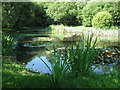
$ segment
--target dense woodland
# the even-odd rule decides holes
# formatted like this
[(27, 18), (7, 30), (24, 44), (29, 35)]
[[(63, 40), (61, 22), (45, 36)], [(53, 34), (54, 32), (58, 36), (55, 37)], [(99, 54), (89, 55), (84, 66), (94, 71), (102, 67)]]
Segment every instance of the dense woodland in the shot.
[[(113, 26), (119, 26), (120, 24), (120, 15), (119, 2), (80, 2), (50, 2), (46, 3), (42, 2), (4, 2), (2, 3), (3, 7), (3, 28), (17, 28), (17, 29), (21, 27), (44, 27), (48, 26), (52, 24), (58, 24), (69, 25), (80, 26), (84, 26), (91, 27), (92, 26), (96, 28), (101, 28), (105, 27), (109, 28)], [(101, 11), (105, 11), (109, 14), (105, 16), (103, 16), (107, 13), (100, 13), (103, 15), (102, 18), (102, 20), (100, 16), (102, 15), (97, 15), (99, 13), (97, 12), (103, 12)], [(99, 21), (99, 25), (95, 25), (98, 24), (98, 20)], [(98, 16), (96, 18), (96, 15)], [(95, 18), (93, 19), (94, 16)]]

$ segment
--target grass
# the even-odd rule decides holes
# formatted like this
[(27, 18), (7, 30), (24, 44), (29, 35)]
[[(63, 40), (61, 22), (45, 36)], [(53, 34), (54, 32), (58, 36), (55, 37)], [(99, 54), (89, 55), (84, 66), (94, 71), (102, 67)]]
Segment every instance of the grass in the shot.
[[(26, 30), (21, 30), (21, 32), (26, 32), (26, 34), (21, 34), (19, 33), (14, 35), (21, 37), (30, 36), (34, 37), (32, 36), (50, 36), (52, 38), (56, 38), (60, 40), (63, 40), (64, 38), (64, 36), (69, 36), (67, 37), (72, 36), (73, 36), (75, 33), (72, 35), (72, 33), (69, 33), (69, 29), (67, 33), (64, 29), (65, 26), (61, 25), (50, 25), (49, 27), (34, 29), (33, 28)], [(72, 27), (74, 26), (69, 26), (71, 30), (72, 29), (74, 31), (74, 29), (79, 31), (83, 31), (84, 34), (84, 31), (90, 31), (89, 28), (89, 27), (80, 26), (76, 26)], [(104, 36), (98, 36), (96, 37), (100, 38), (101, 41), (106, 41), (107, 40), (112, 41), (110, 40), (115, 41), (117, 41), (117, 39), (116, 35), (107, 37), (103, 35)], [(36, 30), (42, 32), (40, 31), (45, 32), (50, 32), (53, 34), (34, 34), (34, 30), (35, 32)], [(27, 34), (27, 32), (31, 32), (32, 30), (33, 34)], [(81, 33), (77, 33), (75, 34), (80, 34)], [(106, 33), (105, 35), (107, 35)]]
[[(5, 88), (50, 88), (52, 87), (50, 83), (50, 79), (49, 81), (50, 76), (48, 75), (38, 73), (34, 73), (29, 71), (22, 67), (22, 64), (18, 63), (17, 62), (8, 60), (10, 58), (4, 57), (3, 56), (3, 61), (2, 66), (3, 64), (2, 73), (2, 87)], [(62, 88), (118, 88), (118, 86), (120, 86), (120, 84), (119, 84), (117, 74), (115, 73), (108, 75), (103, 75), (99, 74), (91, 73), (86, 76), (73, 77), (72, 74), (69, 73), (66, 77), (67, 77), (62, 85)]]
[(48, 87), (49, 89), (50, 85), (51, 84), (47, 83), (45, 82), (49, 82), (48, 76), (46, 75), (41, 74), (37, 73), (33, 73), (29, 71), (24, 68), (23, 68), (22, 64), (18, 63), (17, 62), (8, 60), (8, 58), (4, 57), (3, 59), (2, 66), (3, 64), (2, 68), (3, 66), (2, 71), (2, 77), (3, 75), (2, 80), (3, 88), (46, 88)]
[(23, 32), (36, 30), (38, 31), (42, 31), (46, 32), (51, 31), (51, 27), (22, 27), (18, 28), (2, 28), (3, 31), (7, 31), (16, 30), (14, 31), (18, 30)]
[(104, 30), (118, 30), (120, 28), (117, 26), (110, 26), (112, 27), (107, 28), (109, 27), (104, 27), (100, 29)]

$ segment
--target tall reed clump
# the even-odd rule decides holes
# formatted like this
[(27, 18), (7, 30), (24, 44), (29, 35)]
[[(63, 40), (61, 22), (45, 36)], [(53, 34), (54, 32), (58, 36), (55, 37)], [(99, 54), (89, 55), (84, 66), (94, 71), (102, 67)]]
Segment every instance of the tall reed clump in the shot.
[(82, 38), (82, 42), (75, 43), (77, 44), (75, 46), (71, 45), (68, 49), (67, 47), (67, 58), (68, 58), (71, 69), (71, 70), (73, 73), (73, 74), (77, 75), (81, 74), (85, 74), (89, 72), (91, 69), (92, 71), (91, 67), (93, 63), (93, 61), (96, 55), (95, 49), (97, 38), (96, 38), (94, 42), (92, 42), (93, 40), (93, 34), (90, 35), (89, 34), (85, 40), (85, 37), (83, 33)]
[(92, 43), (93, 35), (88, 35), (86, 42), (86, 45), (85, 42), (85, 38), (83, 34), (82, 37), (82, 42), (78, 42), (74, 47), (73, 43), (72, 45), (69, 46), (71, 47), (66, 47), (65, 49), (66, 55), (65, 53), (64, 58), (62, 58), (63, 54), (61, 50), (58, 52), (56, 52), (56, 48), (54, 46), (54, 50), (53, 55), (52, 54), (50, 59), (51, 61), (51, 67), (49, 66), (40, 58), (50, 71), (52, 75), (50, 77), (51, 82), (52, 86), (53, 87), (57, 87), (55, 88), (62, 87), (63, 84), (66, 84), (62, 81), (67, 80), (67, 73), (69, 73), (69, 72), (76, 76), (84, 74), (84, 75), (91, 70), (91, 66), (92, 66), (95, 55), (95, 48), (97, 39), (95, 39), (94, 43), (93, 41), (93, 46)]
[(51, 62), (51, 67), (50, 67), (44, 62), (45, 61), (40, 58), (50, 71), (52, 75), (50, 76), (51, 84), (53, 88), (62, 88), (60, 87), (65, 86), (63, 85), (66, 78), (66, 72), (68, 72), (69, 68), (70, 68), (68, 64), (67, 63), (67, 59), (65, 56), (63, 61), (61, 56), (63, 55), (61, 50), (59, 53), (58, 51), (57, 53), (55, 48), (54, 46), (54, 51), (50, 58)]

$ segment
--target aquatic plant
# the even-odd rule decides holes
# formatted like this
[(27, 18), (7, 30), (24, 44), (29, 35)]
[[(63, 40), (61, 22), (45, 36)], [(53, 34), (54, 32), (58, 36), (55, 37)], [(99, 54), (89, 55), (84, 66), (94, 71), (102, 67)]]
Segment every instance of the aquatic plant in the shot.
[(95, 47), (97, 39), (94, 42), (93, 46), (91, 46), (92, 39), (93, 37), (92, 35), (87, 37), (87, 41), (86, 46), (85, 48), (85, 38), (83, 34), (82, 36), (82, 40), (84, 41), (76, 43), (75, 47), (74, 48), (73, 43), (70, 47), (66, 48), (68, 47), (65, 48), (66, 54), (67, 55), (63, 57), (65, 58), (62, 58), (63, 54), (61, 50), (58, 52), (56, 52), (56, 48), (54, 46), (54, 50), (53, 55), (52, 54), (50, 59), (51, 61), (51, 68), (40, 58), (50, 71), (52, 74), (50, 80), (51, 78), (51, 82), (54, 87), (61, 87), (61, 85), (63, 81), (64, 79), (65, 81), (66, 76), (66, 72), (70, 71), (71, 72), (76, 75), (83, 73), (85, 73), (89, 71), (93, 63), (93, 60), (95, 56)]
[(65, 84), (63, 82), (65, 81), (66, 77), (66, 72), (68, 72), (69, 68), (70, 68), (68, 64), (67, 63), (67, 58), (65, 57), (63, 61), (61, 55), (62, 57), (62, 51), (58, 52), (56, 52), (56, 48), (54, 46), (54, 50), (53, 53), (50, 58), (51, 64), (51, 68), (44, 62), (45, 61), (40, 58), (50, 71), (52, 75), (51, 76), (50, 78), (52, 86), (53, 87), (55, 88), (62, 87), (62, 84)]
[(87, 36), (86, 40), (84, 35), (83, 33), (82, 38), (82, 42), (77, 42), (75, 46), (73, 46), (73, 44), (68, 48), (67, 49), (67, 58), (68, 58), (71, 69), (72, 72), (76, 75), (80, 74), (84, 74), (91, 70), (91, 65), (92, 67), (93, 61), (94, 59), (96, 54), (95, 49), (96, 44), (97, 40), (97, 37), (93, 43), (93, 46), (92, 44), (93, 36), (92, 34)]

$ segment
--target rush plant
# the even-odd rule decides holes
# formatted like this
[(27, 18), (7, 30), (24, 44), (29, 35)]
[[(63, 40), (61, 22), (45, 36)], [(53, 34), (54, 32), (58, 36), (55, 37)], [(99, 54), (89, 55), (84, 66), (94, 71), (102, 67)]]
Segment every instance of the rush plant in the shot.
[(73, 44), (69, 46), (71, 47), (66, 47), (65, 50), (66, 54), (64, 56), (61, 50), (58, 52), (56, 52), (56, 47), (54, 47), (54, 49), (53, 53), (50, 58), (51, 63), (51, 67), (49, 66), (40, 58), (50, 71), (51, 73), (50, 79), (51, 81), (52, 87), (58, 88), (59, 86), (59, 88), (65, 85), (63, 85), (63, 84), (66, 79), (67, 81), (67, 75), (69, 72), (76, 76), (84, 74), (84, 75), (90, 71), (91, 69), (92, 71), (91, 67), (93, 63), (94, 58), (96, 54), (95, 53), (95, 47), (97, 39), (95, 39), (94, 43), (93, 41), (93, 46), (92, 43), (93, 35), (88, 35), (87, 39), (86, 40), (86, 45), (85, 42), (85, 37), (86, 36), (82, 35), (82, 42), (79, 42), (75, 44), (75, 47)]
[(77, 45), (73, 46), (73, 43), (67, 50), (67, 58), (68, 58), (71, 69), (71, 70), (75, 75), (84, 74), (85, 74), (91, 70), (91, 67), (93, 63), (93, 61), (95, 57), (96, 53), (95, 54), (95, 49), (97, 38), (96, 38), (94, 42), (92, 42), (93, 38), (93, 35), (92, 34), (87, 36), (86, 40), (84, 35), (83, 33), (82, 38), (82, 42), (79, 42), (75, 44)]
[(50, 71), (51, 73), (50, 79), (52, 87), (57, 88), (61, 88), (62, 87), (64, 83), (62, 82), (64, 82), (66, 78), (66, 74), (69, 70), (70, 67), (69, 66), (67, 63), (67, 56), (66, 58), (65, 56), (63, 61), (61, 55), (62, 57), (62, 51), (58, 52), (57, 53), (55, 48), (54, 46), (54, 51), (50, 59), (51, 63), (51, 67), (50, 67), (44, 62), (45, 61), (40, 58)]

